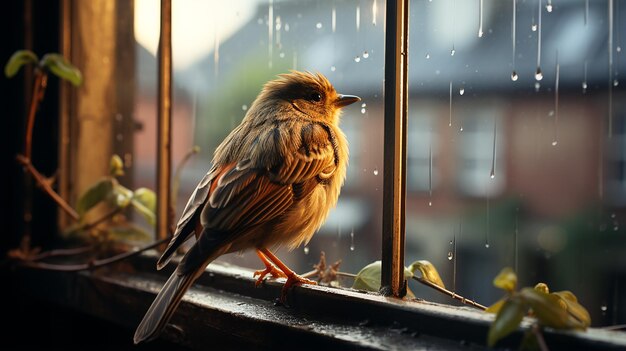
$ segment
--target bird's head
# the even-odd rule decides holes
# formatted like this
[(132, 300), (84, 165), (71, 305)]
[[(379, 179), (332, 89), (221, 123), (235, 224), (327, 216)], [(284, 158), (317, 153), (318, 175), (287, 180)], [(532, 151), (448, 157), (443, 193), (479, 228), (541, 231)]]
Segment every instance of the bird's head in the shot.
[(261, 93), (257, 99), (270, 104), (276, 104), (286, 106), (299, 112), (309, 118), (329, 123), (336, 123), (340, 112), (341, 108), (361, 100), (356, 96), (338, 94), (335, 89), (325, 76), (319, 73), (315, 74), (308, 72), (291, 71), (290, 73), (279, 75), (278, 79), (266, 83)]

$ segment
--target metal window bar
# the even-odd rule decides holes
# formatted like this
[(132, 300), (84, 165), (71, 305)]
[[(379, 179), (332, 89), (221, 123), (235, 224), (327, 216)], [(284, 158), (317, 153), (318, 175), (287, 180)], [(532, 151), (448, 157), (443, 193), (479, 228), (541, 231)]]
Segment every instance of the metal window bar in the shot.
[(158, 120), (157, 143), (157, 218), (156, 233), (157, 239), (163, 239), (169, 236), (171, 222), (170, 209), (171, 170), (172, 128), (171, 118), (172, 112), (172, 93), (171, 89), (172, 77), (171, 7), (171, 0), (161, 0), (160, 27), (160, 34), (158, 56)]
[(408, 48), (409, 26), (409, 0), (389, 0), (386, 5), (385, 26), (385, 71), (384, 94), (384, 173), (383, 196), (382, 260), (381, 283), (381, 294), (388, 296), (403, 297), (406, 293), (406, 281), (404, 277), (405, 210), (406, 178), (406, 148), (408, 101)]

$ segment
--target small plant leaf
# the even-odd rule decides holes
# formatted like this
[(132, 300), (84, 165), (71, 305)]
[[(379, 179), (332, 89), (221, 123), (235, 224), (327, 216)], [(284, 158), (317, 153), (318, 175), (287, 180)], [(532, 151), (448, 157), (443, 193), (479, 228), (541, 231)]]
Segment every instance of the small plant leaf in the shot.
[(521, 300), (516, 297), (513, 297), (505, 301), (498, 313), (495, 320), (491, 325), (488, 334), (488, 346), (493, 347), (496, 343), (498, 341), (517, 329), (528, 309)]
[(41, 65), (55, 75), (62, 79), (67, 80), (75, 86), (79, 86), (82, 82), (82, 75), (80, 71), (73, 65), (61, 55), (56, 53), (47, 54), (42, 58)]
[(100, 180), (87, 189), (79, 199), (76, 206), (76, 210), (81, 217), (90, 209), (102, 201), (112, 196), (113, 192), (114, 184), (113, 179), (107, 177)]
[(122, 160), (120, 156), (119, 156), (115, 154), (111, 156), (109, 172), (110, 175), (115, 177), (124, 175), (124, 165)]
[(569, 291), (561, 291), (550, 294), (559, 297), (565, 306), (565, 308), (570, 315), (572, 317), (578, 321), (585, 328), (589, 327), (591, 323), (591, 319), (589, 314), (587, 310), (579, 303), (575, 295)]
[(534, 289), (540, 292), (547, 294), (549, 293), (549, 288), (547, 284), (543, 283), (540, 282), (535, 285)]
[(33, 52), (29, 50), (19, 50), (14, 53), (10, 58), (6, 64), (4, 70), (5, 76), (8, 78), (14, 77), (22, 66), (30, 63), (37, 64), (38, 60), (37, 56)]
[(109, 200), (112, 206), (122, 209), (126, 208), (130, 204), (134, 194), (131, 190), (123, 186), (115, 181), (112, 193), (112, 195)]
[(414, 275), (416, 271), (421, 272), (422, 278), (440, 287), (445, 289), (445, 286), (439, 274), (434, 265), (430, 262), (426, 260), (418, 260), (413, 263), (409, 266), (408, 270)]
[(508, 299), (509, 298), (502, 298), (492, 305), (488, 307), (485, 311), (485, 312), (490, 313), (498, 313), (501, 309), (504, 304)]
[(139, 188), (135, 190), (134, 196), (131, 201), (132, 206), (140, 213), (143, 215), (150, 225), (154, 226), (156, 222), (156, 217), (155, 213), (156, 209), (156, 194), (151, 190), (147, 188)]
[[(377, 292), (380, 290), (381, 282), (381, 272), (382, 266), (381, 261), (376, 261), (362, 268), (355, 278), (354, 283), (352, 287), (353, 289), (370, 291)], [(410, 278), (414, 275), (412, 273), (409, 269), (405, 268), (404, 273), (405, 279)]]
[(585, 328), (584, 324), (572, 317), (561, 305), (561, 298), (553, 294), (546, 294), (529, 287), (527, 288), (523, 288), (520, 292), (520, 296), (532, 309), (534, 315), (538, 320), (541, 325), (557, 329), (583, 329)]
[(510, 293), (511, 293), (515, 290), (517, 283), (517, 276), (510, 267), (506, 267), (501, 270), (501, 272), (494, 278), (493, 282), (494, 286), (502, 289)]
[(116, 226), (108, 228), (108, 233), (110, 238), (117, 241), (124, 241), (145, 242), (149, 242), (153, 239), (153, 235), (150, 234), (141, 228), (135, 225), (129, 224), (122, 226)]

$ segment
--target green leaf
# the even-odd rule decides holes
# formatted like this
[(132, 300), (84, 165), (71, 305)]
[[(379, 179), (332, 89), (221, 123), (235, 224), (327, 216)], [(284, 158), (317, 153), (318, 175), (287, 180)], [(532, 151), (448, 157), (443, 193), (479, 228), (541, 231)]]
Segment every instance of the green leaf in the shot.
[(488, 346), (493, 347), (497, 341), (505, 337), (509, 334), (517, 329), (527, 311), (527, 308), (519, 298), (514, 297), (510, 299), (507, 299), (498, 313), (494, 321), (491, 325), (488, 334)]
[[(370, 291), (377, 292), (380, 290), (381, 282), (381, 272), (382, 266), (381, 261), (376, 261), (366, 266), (359, 272), (355, 278), (354, 283), (352, 287), (354, 289)], [(409, 269), (405, 268), (404, 273), (405, 278), (411, 278), (413, 274)]]
[(583, 329), (585, 328), (584, 324), (577, 320), (568, 313), (566, 309), (562, 308), (561, 303), (561, 299), (559, 296), (552, 294), (547, 294), (528, 287), (522, 289), (520, 292), (520, 297), (532, 308), (534, 316), (538, 319), (539, 323), (544, 326), (551, 327), (555, 329)]
[(148, 242), (152, 241), (154, 236), (136, 225), (128, 224), (123, 226), (116, 226), (108, 228), (108, 233), (110, 238), (117, 241), (125, 241), (144, 242)]
[(23, 65), (31, 63), (33, 64), (37, 64), (38, 60), (37, 56), (33, 52), (29, 50), (18, 50), (12, 55), (6, 64), (4, 70), (5, 76), (8, 78), (15, 76), (19, 70)]
[(139, 188), (135, 190), (133, 199), (131, 201), (132, 206), (140, 213), (144, 216), (147, 221), (153, 226), (155, 225), (156, 221), (156, 194), (151, 190), (147, 188)]
[(418, 260), (411, 264), (408, 269), (414, 276), (415, 271), (419, 270), (421, 272), (422, 278), (440, 287), (445, 289), (445, 286), (439, 274), (434, 265), (430, 262), (426, 260)]
[(67, 80), (75, 86), (79, 86), (82, 82), (82, 76), (81, 72), (61, 55), (56, 53), (45, 54), (42, 60), (41, 65), (60, 78)]
[(131, 190), (123, 186), (116, 181), (115, 180), (111, 198), (109, 199), (112, 206), (123, 209), (130, 205), (134, 194)]
[(517, 276), (510, 267), (506, 267), (501, 270), (501, 272), (494, 278), (493, 282), (494, 286), (505, 290), (510, 293), (514, 291), (516, 287), (517, 283)]
[(588, 312), (583, 306), (579, 304), (577, 299), (575, 295), (569, 291), (560, 291), (550, 294), (559, 297), (565, 306), (566, 311), (575, 319), (582, 325), (582, 328), (586, 328), (590, 326), (591, 322), (590, 316)]
[(490, 313), (498, 313), (501, 309), (507, 300), (508, 302), (508, 297), (506, 297), (499, 300), (495, 303), (487, 308), (485, 311), (485, 312)]
[(106, 200), (113, 195), (114, 182), (113, 179), (107, 177), (102, 179), (94, 184), (89, 188), (83, 194), (79, 199), (77, 204), (76, 209), (78, 213), (81, 217), (90, 209), (102, 201)]
[(109, 172), (110, 175), (115, 177), (124, 175), (124, 165), (122, 160), (120, 156), (119, 156), (115, 154), (111, 156)]

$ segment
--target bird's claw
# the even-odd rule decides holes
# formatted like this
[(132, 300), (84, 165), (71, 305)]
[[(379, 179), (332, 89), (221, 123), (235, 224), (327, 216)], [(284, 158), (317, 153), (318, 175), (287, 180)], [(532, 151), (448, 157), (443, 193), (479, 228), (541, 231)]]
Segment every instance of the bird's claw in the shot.
[(281, 293), (280, 302), (286, 305), (287, 299), (287, 294), (290, 288), (295, 285), (307, 284), (312, 285), (317, 285), (317, 282), (303, 277), (296, 274), (294, 274), (287, 277), (287, 281), (284, 285)]
[(253, 277), (255, 277), (259, 276), (256, 281), (254, 285), (258, 287), (263, 281), (268, 274), (273, 278), (287, 278), (287, 276), (280, 270), (274, 266), (272, 265), (273, 266), (269, 266), (262, 270), (259, 270), (255, 271)]

